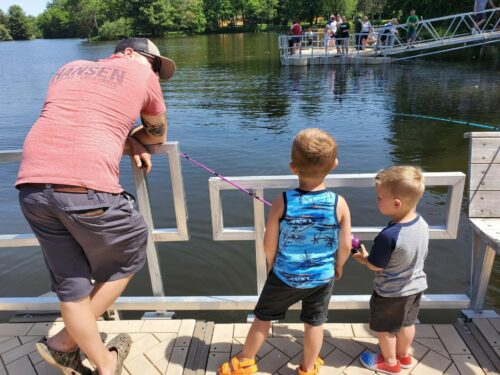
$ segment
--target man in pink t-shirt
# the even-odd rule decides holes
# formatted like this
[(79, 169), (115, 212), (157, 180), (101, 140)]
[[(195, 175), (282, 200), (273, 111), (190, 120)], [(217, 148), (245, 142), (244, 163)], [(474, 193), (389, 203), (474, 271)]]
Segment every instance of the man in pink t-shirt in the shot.
[[(123, 190), (119, 183), (119, 165), (124, 149), (128, 148), (137, 166), (150, 172), (152, 160), (143, 145), (164, 143), (166, 139), (166, 108), (159, 79), (168, 79), (175, 73), (175, 62), (160, 55), (158, 48), (146, 38), (128, 38), (119, 43), (113, 55), (97, 62), (81, 60), (71, 62), (61, 67), (51, 79), (42, 112), (25, 139), (22, 159), (16, 184), (23, 213), (40, 243), (45, 262), (49, 270), (52, 288), (58, 297), (65, 328), (50, 339), (43, 338), (35, 345), (42, 358), (65, 373), (90, 374), (91, 370), (80, 363), (80, 349), (94, 363), (100, 375), (120, 374), (124, 360), (130, 348), (131, 340), (127, 334), (120, 334), (105, 347), (102, 342), (95, 320), (110, 307), (123, 291), (132, 277), (145, 263), (148, 228), (141, 214), (136, 210), (134, 197)], [(142, 121), (142, 127), (132, 129), (139, 114)]]

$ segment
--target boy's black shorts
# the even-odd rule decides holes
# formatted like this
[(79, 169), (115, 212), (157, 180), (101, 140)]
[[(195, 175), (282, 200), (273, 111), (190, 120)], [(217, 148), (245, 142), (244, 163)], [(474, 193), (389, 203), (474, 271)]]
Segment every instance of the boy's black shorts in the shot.
[(398, 333), (401, 328), (411, 326), (415, 323), (419, 310), (419, 305), (422, 293), (420, 292), (409, 296), (399, 297), (383, 297), (373, 291), (370, 301), (370, 329), (377, 332), (385, 332)]
[(267, 279), (257, 304), (253, 312), (257, 318), (263, 321), (281, 320), (285, 318), (286, 313), (290, 306), (302, 300), (302, 310), (300, 318), (303, 322), (313, 326), (320, 326), (328, 320), (328, 307), (333, 289), (333, 280), (324, 285), (312, 288), (296, 288), (290, 286), (277, 277), (272, 270)]

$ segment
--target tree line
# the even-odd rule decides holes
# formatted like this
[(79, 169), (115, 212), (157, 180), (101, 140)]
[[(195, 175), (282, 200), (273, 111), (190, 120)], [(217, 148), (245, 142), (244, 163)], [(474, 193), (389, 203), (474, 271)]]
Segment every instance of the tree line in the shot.
[(17, 5), (13, 5), (5, 12), (0, 9), (0, 40), (22, 40), (36, 37), (51, 38), (86, 38), (96, 40), (113, 40), (133, 35), (137, 36), (160, 37), (170, 32), (197, 33), (239, 30), (258, 30), (264, 25), (270, 28), (287, 27), (293, 19), (312, 26), (324, 24), (329, 14), (338, 13), (345, 15), (349, 18), (361, 14), (367, 15), (373, 20), (381, 20), (393, 17), (404, 18), (411, 9), (416, 9), (417, 14), (429, 18), (472, 10), (473, 0), (285, 0), (51, 0), (42, 14), (35, 17), (26, 15), (23, 9)]

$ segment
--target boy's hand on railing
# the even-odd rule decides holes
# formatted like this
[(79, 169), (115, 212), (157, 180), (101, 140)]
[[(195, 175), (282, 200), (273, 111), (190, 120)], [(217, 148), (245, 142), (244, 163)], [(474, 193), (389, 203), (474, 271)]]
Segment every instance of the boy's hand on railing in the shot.
[(146, 174), (149, 174), (152, 168), (151, 155), (147, 150), (144, 145), (142, 145), (139, 141), (132, 137), (127, 137), (127, 145), (130, 151), (130, 155), (133, 159), (137, 167), (145, 170)]

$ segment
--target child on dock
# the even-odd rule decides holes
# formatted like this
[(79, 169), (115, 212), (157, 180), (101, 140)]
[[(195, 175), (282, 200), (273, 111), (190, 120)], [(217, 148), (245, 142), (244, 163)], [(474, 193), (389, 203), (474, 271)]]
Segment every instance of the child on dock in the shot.
[(362, 244), (361, 251), (353, 255), (354, 259), (376, 272), (373, 284), (373, 292), (370, 302), (370, 328), (377, 333), (381, 353), (377, 354), (366, 352), (361, 355), (360, 359), (363, 365), (372, 370), (389, 374), (399, 374), (402, 368), (410, 368), (412, 360), (408, 352), (415, 335), (415, 323), (419, 310), (419, 304), (422, 293), (427, 287), (426, 275), (423, 269), (428, 250), (428, 226), (424, 219), (416, 212), (416, 206), (425, 191), (424, 178), (419, 169), (411, 166), (395, 166), (381, 171), (375, 178), (377, 205), (381, 213), (392, 218), (388, 226), (381, 231), (375, 239), (369, 255)]
[(255, 317), (241, 353), (222, 365), (219, 370), (220, 375), (251, 374), (257, 372), (256, 355), (268, 336), (271, 321), (284, 319), (286, 312), (291, 305), (302, 301), (302, 311), (300, 318), (304, 323), (304, 351), (303, 358), (297, 370), (298, 375), (317, 375), (323, 362), (319, 356), (323, 340), (323, 324), (328, 320), (328, 309), (334, 281), (342, 277), (344, 265), (349, 256), (351, 244), (351, 231), (350, 214), (346, 201), (339, 195), (325, 188), (324, 177), (338, 165), (336, 140), (328, 133), (319, 129), (311, 128), (300, 131), (293, 141), (290, 168), (299, 178), (299, 188), (284, 192), (276, 197), (270, 210), (264, 240), (264, 247), (268, 268), (270, 272), (254, 311)]

